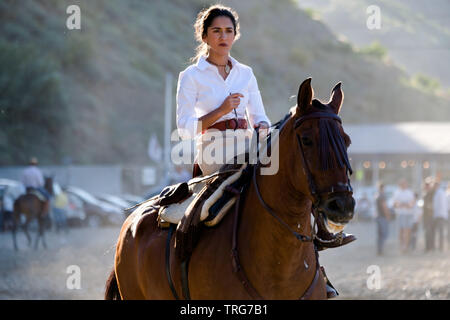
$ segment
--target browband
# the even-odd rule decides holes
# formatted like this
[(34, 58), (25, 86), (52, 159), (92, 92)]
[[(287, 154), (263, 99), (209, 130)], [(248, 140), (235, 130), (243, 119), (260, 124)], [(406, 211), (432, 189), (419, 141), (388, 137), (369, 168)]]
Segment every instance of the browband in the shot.
[(295, 128), (296, 128), (301, 125), (304, 121), (311, 119), (320, 118), (327, 118), (331, 119), (336, 120), (341, 124), (342, 124), (342, 122), (341, 118), (337, 115), (324, 112), (313, 112), (315, 113), (308, 114), (303, 116), (296, 120), (295, 124)]

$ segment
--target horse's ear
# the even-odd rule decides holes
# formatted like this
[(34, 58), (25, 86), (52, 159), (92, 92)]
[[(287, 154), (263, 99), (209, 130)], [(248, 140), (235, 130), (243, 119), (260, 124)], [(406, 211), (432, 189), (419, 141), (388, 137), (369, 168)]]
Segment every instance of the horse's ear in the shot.
[(332, 108), (335, 113), (338, 114), (339, 114), (343, 101), (344, 97), (344, 94), (341, 87), (341, 82), (340, 82), (335, 85), (336, 86), (332, 89), (330, 102), (329, 104)]
[(311, 104), (314, 93), (314, 92), (311, 85), (311, 77), (310, 77), (303, 81), (299, 88), (297, 100), (297, 106), (296, 113), (299, 114), (303, 111), (305, 111)]

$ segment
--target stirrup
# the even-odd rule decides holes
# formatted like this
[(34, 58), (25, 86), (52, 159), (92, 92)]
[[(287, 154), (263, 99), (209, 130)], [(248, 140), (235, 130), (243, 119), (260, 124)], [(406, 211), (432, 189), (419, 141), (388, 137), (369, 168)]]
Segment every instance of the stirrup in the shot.
[(314, 242), (316, 246), (318, 251), (320, 251), (324, 250), (328, 248), (334, 248), (342, 246), (354, 241), (357, 239), (353, 234), (349, 234), (342, 232), (339, 233), (335, 235), (331, 235), (331, 238), (323, 239), (321, 238), (316, 235), (314, 239)]

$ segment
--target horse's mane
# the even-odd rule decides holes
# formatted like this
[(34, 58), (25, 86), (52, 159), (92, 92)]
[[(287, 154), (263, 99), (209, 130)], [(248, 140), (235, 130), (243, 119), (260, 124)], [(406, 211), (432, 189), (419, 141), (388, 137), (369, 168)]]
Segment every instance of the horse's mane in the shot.
[[(319, 119), (319, 126), (320, 137), (319, 142), (319, 150), (321, 166), (322, 170), (328, 170), (336, 167), (336, 165), (341, 168), (347, 167), (351, 175), (352, 169), (348, 157), (344, 140), (335, 121), (327, 119)], [(271, 126), (270, 131), (279, 130), (286, 123), (288, 119), (292, 117), (294, 111), (292, 110), (297, 106), (293, 106), (290, 110), (283, 118)], [(320, 109), (324, 109), (327, 107), (320, 101), (315, 98), (312, 102), (314, 107)], [(271, 135), (270, 132), (266, 138), (268, 147), (271, 143)]]

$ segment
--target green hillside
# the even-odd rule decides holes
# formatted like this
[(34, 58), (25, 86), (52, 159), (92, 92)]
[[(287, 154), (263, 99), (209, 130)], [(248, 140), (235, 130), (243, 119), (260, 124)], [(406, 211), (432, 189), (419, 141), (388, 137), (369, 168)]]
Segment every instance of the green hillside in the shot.
[[(424, 74), (439, 81), (444, 95), (450, 96), (450, 70), (448, 62), (450, 58), (450, 1), (444, 0), (424, 1), (420, 0), (298, 0), (298, 4), (303, 8), (316, 13), (320, 20), (330, 27), (336, 34), (340, 34), (359, 47), (368, 46), (376, 40), (389, 50), (389, 55), (396, 63), (404, 68), (410, 75)], [(380, 8), (381, 28), (376, 30), (370, 30), (364, 26), (368, 16), (366, 9), (371, 5), (376, 5)]]
[[(135, 0), (94, 0), (88, 1), (44, 0), (23, 1), (1, 0), (0, 8), (0, 165), (23, 165), (32, 154), (38, 156), (43, 164), (61, 164), (70, 161), (77, 164), (100, 163), (118, 163), (141, 164), (148, 163), (147, 144), (150, 134), (156, 132), (162, 142), (164, 106), (164, 80), (166, 72), (171, 72), (176, 80), (179, 72), (188, 66), (196, 45), (192, 27), (197, 12), (211, 1), (192, 0), (153, 1)], [(336, 82), (342, 81), (345, 93), (344, 122), (450, 120), (449, 102), (433, 94), (418, 90), (409, 84), (407, 75), (401, 70), (368, 53), (356, 52), (350, 44), (338, 41), (333, 33), (321, 22), (311, 19), (309, 14), (299, 9), (293, 0), (248, 0), (243, 1), (222, 1), (237, 10), (240, 15), (242, 37), (233, 47), (232, 55), (240, 61), (251, 66), (258, 80), (266, 110), (271, 120), (278, 121), (296, 101), (290, 97), (297, 94), (299, 83), (311, 75), (316, 94), (320, 99), (328, 99), (330, 90)], [(77, 3), (81, 9), (81, 30), (67, 30), (66, 25), (66, 7)]]

